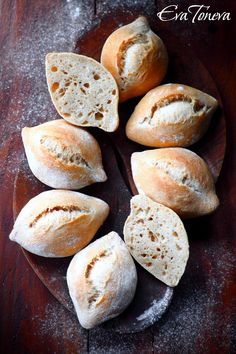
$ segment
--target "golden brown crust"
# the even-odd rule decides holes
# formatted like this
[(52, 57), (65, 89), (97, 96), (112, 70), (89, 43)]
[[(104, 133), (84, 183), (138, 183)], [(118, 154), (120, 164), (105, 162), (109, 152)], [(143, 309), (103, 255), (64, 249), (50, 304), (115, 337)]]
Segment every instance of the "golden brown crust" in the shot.
[(165, 205), (173, 210), (180, 216), (184, 218), (196, 217), (213, 212), (220, 203), (215, 193), (215, 189), (213, 179), (208, 167), (204, 161), (196, 154), (187, 149), (179, 148), (165, 148), (145, 151), (133, 154), (131, 160), (133, 178), (139, 193), (143, 193), (155, 201)]
[(140, 17), (133, 22), (114, 31), (107, 39), (103, 47), (101, 57), (101, 62), (106, 68), (113, 75), (117, 82), (119, 89), (121, 102), (133, 97), (142, 95), (160, 83), (166, 74), (168, 62), (168, 57), (166, 49), (161, 39), (156, 34), (152, 32), (145, 17)]
[(84, 328), (92, 328), (97, 325), (120, 314), (129, 304), (132, 300), (135, 292), (137, 281), (137, 277), (135, 265), (132, 258), (129, 253), (127, 247), (118, 234), (113, 231), (108, 234), (100, 238), (89, 245), (74, 256), (68, 268), (67, 275), (67, 281), (71, 298), (74, 304), (79, 321)]
[(201, 91), (185, 85), (175, 84), (167, 84), (155, 88), (147, 93), (137, 105), (126, 126), (126, 134), (128, 138), (143, 145), (153, 147), (189, 146), (199, 140), (206, 131), (210, 123), (211, 118), (218, 105), (217, 100), (211, 96)]
[(101, 150), (97, 142), (90, 133), (83, 129), (72, 125), (61, 119), (45, 123), (35, 127), (22, 129), (22, 135), (23, 141), (29, 165), (33, 173), (39, 180), (53, 188), (74, 189), (78, 189), (95, 182), (101, 182), (106, 180), (106, 175), (103, 169), (102, 164)]
[(16, 220), (12, 231), (10, 235), (10, 239), (20, 244), (22, 247), (35, 254), (46, 257), (64, 257), (72, 255), (88, 244), (104, 221), (108, 215), (109, 211), (109, 206), (102, 200), (76, 192), (61, 190), (51, 190), (39, 194), (28, 202), (21, 211)]

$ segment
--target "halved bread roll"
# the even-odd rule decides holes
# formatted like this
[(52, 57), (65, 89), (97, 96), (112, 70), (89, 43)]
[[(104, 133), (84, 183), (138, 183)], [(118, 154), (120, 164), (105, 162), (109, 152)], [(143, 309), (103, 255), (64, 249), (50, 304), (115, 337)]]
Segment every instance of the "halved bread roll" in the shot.
[(144, 194), (156, 201), (174, 210), (181, 217), (186, 218), (195, 217), (211, 213), (218, 207), (219, 201), (216, 195), (213, 178), (205, 161), (192, 151), (182, 148), (162, 148), (140, 152), (133, 153), (131, 159), (132, 174), (136, 187), (140, 194)]
[(119, 122), (117, 107), (118, 105), (118, 90), (117, 85), (113, 77), (102, 65), (93, 59), (85, 56), (72, 53), (49, 53), (46, 57), (46, 73), (48, 88), (54, 105), (59, 115), (69, 122), (79, 126), (91, 126), (100, 128), (106, 131), (112, 132), (117, 129)]
[(12, 231), (9, 237), (30, 252), (43, 257), (64, 257), (72, 255), (88, 244), (107, 217), (109, 212), (109, 206), (102, 200), (76, 192), (61, 190), (51, 190), (41, 193), (33, 198), (23, 207), (16, 220)]
[(97, 142), (90, 133), (83, 129), (72, 125), (62, 119), (52, 121), (30, 128), (25, 127), (22, 131), (22, 137), (26, 154), (30, 168), (33, 173), (40, 181), (53, 188), (68, 189), (79, 189), (96, 182), (104, 182), (107, 178), (103, 169), (102, 162), (101, 151)]
[(131, 200), (131, 213), (127, 219), (124, 226), (124, 232), (125, 242), (130, 252), (137, 262), (157, 278), (166, 284), (172, 287), (176, 286), (181, 278), (184, 272), (189, 255), (189, 247), (187, 235), (183, 223), (175, 212), (161, 204), (154, 202), (149, 198), (143, 195), (136, 195)]
[(137, 105), (126, 126), (126, 134), (128, 138), (145, 146), (158, 147), (182, 147), (191, 145), (198, 141), (204, 134), (208, 128), (213, 114), (216, 109), (218, 104), (216, 99), (206, 93), (185, 85), (173, 84), (167, 84), (155, 88), (147, 93)]
[(160, 83), (166, 74), (168, 63), (168, 57), (167, 52), (162, 40), (151, 30), (145, 17), (140, 17), (129, 24), (119, 28), (108, 37), (103, 47), (101, 55), (101, 62), (114, 77), (118, 84), (121, 102), (133, 97), (142, 95)]
[(125, 244), (116, 232), (112, 232), (95, 241), (74, 256), (69, 266), (67, 273), (67, 281), (70, 294), (80, 323), (83, 327), (88, 329), (98, 325), (105, 321), (117, 316), (125, 310), (132, 300), (135, 293), (137, 282), (137, 276), (135, 264)]

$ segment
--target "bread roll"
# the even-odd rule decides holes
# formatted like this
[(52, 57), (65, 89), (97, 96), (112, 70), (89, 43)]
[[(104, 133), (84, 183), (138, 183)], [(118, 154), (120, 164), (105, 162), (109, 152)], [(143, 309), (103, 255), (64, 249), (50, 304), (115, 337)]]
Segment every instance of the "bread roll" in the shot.
[(187, 235), (183, 223), (175, 212), (161, 204), (154, 202), (149, 198), (143, 195), (137, 195), (131, 199), (131, 213), (127, 219), (124, 226), (124, 232), (125, 242), (130, 252), (137, 262), (157, 278), (169, 286), (173, 287), (177, 285), (184, 272), (189, 255), (189, 248)]
[(166, 74), (168, 63), (168, 57), (166, 49), (161, 39), (153, 32), (151, 30), (145, 17), (140, 17), (131, 23), (118, 29), (108, 37), (103, 47), (101, 57), (101, 62), (114, 77), (116, 80), (119, 88), (120, 100), (122, 102), (130, 98), (144, 94), (160, 83)]
[(96, 182), (104, 182), (107, 178), (103, 169), (101, 153), (99, 145), (92, 135), (83, 129), (72, 125), (61, 119), (48, 122), (32, 128), (23, 128), (22, 133), (22, 137), (26, 154), (31, 171), (40, 181), (53, 188), (70, 189), (79, 189)]
[(215, 193), (214, 181), (210, 171), (205, 161), (192, 151), (182, 148), (164, 148), (162, 149), (155, 149), (132, 154), (131, 160), (132, 172), (134, 181), (139, 193), (145, 194), (152, 199), (174, 210), (180, 217), (185, 218), (196, 217), (213, 212), (220, 203)]
[(136, 268), (134, 262), (131, 257), (125, 244), (116, 232), (110, 232), (109, 234), (95, 241), (74, 256), (69, 266), (67, 273), (67, 281), (70, 294), (80, 323), (83, 327), (88, 329), (98, 325), (105, 321), (117, 316), (126, 309), (132, 300), (136, 289), (137, 279)]
[(52, 101), (59, 115), (69, 122), (79, 126), (91, 126), (100, 128), (106, 131), (111, 132), (117, 129), (119, 122), (117, 107), (118, 105), (118, 90), (116, 82), (110, 73), (99, 63), (93, 59), (85, 56), (72, 53), (49, 53), (46, 57), (46, 74), (48, 87)]
[(155, 88), (147, 93), (137, 105), (126, 126), (126, 134), (128, 138), (143, 145), (153, 147), (182, 147), (191, 145), (199, 140), (205, 133), (210, 123), (211, 118), (217, 107), (217, 100), (209, 95), (191, 87), (185, 85), (173, 84), (167, 84)]
[(102, 200), (76, 192), (61, 190), (51, 190), (42, 193), (33, 198), (23, 207), (16, 220), (12, 231), (9, 237), (31, 253), (45, 257), (64, 257), (72, 255), (88, 244), (104, 221), (107, 217), (109, 212), (109, 206)]

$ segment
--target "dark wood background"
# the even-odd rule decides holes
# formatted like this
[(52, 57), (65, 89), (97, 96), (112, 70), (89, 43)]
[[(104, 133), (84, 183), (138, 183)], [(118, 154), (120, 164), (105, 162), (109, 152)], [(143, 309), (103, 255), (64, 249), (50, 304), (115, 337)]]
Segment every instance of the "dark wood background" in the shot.
[[(49, 51), (74, 50), (79, 37), (92, 27), (97, 26), (104, 15), (113, 17), (116, 11), (123, 13), (125, 22), (126, 15), (133, 13), (147, 15), (154, 21), (157, 11), (170, 4), (175, 3), (184, 11), (193, 1), (92, 1), (57, 0), (19, 1), (1, 0), (0, 5), (0, 123), (1, 129), (0, 152), (0, 216), (1, 235), (0, 240), (0, 274), (1, 284), (0, 307), (0, 353), (168, 353), (236, 353), (236, 323), (235, 319), (236, 309), (235, 254), (236, 238), (236, 118), (234, 106), (236, 101), (235, 12), (235, 1), (197, 1), (198, 4), (210, 4), (212, 12), (231, 11), (231, 22), (201, 22), (193, 24), (189, 22), (162, 22), (157, 20), (161, 31), (170, 30), (192, 48), (213, 77), (221, 96), (226, 117), (227, 139), (226, 156), (221, 174), (217, 184), (217, 191), (221, 201), (221, 205), (217, 212), (207, 219), (204, 223), (208, 230), (204, 230), (208, 237), (205, 241), (206, 251), (204, 266), (209, 273), (214, 266), (218, 271), (218, 276), (211, 281), (211, 290), (207, 288), (207, 280), (201, 287), (197, 278), (204, 269), (200, 269), (194, 273), (190, 286), (183, 281), (177, 289), (170, 309), (157, 324), (142, 333), (125, 335), (119, 335), (101, 328), (88, 331), (82, 329), (73, 315), (58, 303), (40, 281), (31, 269), (18, 246), (7, 239), (13, 224), (12, 209), (13, 181), (23, 155), (17, 153), (15, 147), (20, 144), (20, 129), (27, 124), (33, 125), (55, 117), (55, 112), (49, 100), (44, 75), (44, 56)], [(196, 223), (196, 233), (192, 237), (203, 237), (200, 218)], [(222, 251), (216, 260), (213, 245)], [(192, 269), (197, 268), (196, 264), (191, 264)], [(207, 289), (207, 297), (203, 292)], [(211, 248), (206, 247), (211, 243)]]

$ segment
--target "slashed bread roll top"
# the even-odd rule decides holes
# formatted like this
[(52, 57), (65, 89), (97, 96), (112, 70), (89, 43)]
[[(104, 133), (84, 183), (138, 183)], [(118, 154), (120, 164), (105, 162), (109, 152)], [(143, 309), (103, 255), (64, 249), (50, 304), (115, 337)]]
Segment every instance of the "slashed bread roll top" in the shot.
[(79, 189), (92, 183), (105, 181), (107, 177), (102, 165), (102, 159), (100, 147), (95, 139), (90, 133), (83, 129), (72, 125), (61, 119), (52, 121), (30, 128), (25, 127), (22, 131), (22, 137), (26, 154), (30, 168), (33, 173), (40, 181), (53, 188), (74, 189)]
[(155, 88), (147, 93), (137, 105), (126, 126), (126, 134), (128, 138), (143, 145), (153, 147), (182, 147), (191, 145), (200, 139), (206, 131), (210, 123), (211, 118), (217, 107), (218, 103), (216, 99), (205, 93), (192, 87), (180, 84), (166, 84)]
[(195, 217), (211, 213), (216, 209), (219, 204), (215, 191), (214, 181), (210, 171), (205, 161), (192, 151), (182, 148), (163, 148), (133, 153), (131, 159), (132, 173), (135, 184), (139, 193), (145, 194), (152, 199), (174, 210), (181, 217), (186, 218)]
[(137, 283), (137, 277), (136, 268), (134, 263), (125, 244), (116, 232), (110, 232), (110, 233), (98, 239), (76, 254), (73, 258), (69, 266), (67, 273), (67, 281), (70, 294), (80, 323), (83, 327), (88, 329), (98, 325), (103, 322), (119, 315), (130, 303), (133, 299)]
[(168, 62), (168, 57), (166, 49), (163, 42), (150, 28), (146, 18), (144, 17), (140, 17), (129, 24), (119, 28), (108, 37), (103, 47), (101, 55), (101, 62), (114, 77), (118, 84), (121, 102), (133, 97), (142, 95), (159, 84), (166, 74)]
[(131, 200), (131, 211), (124, 225), (124, 232), (125, 242), (130, 252), (137, 262), (157, 278), (166, 284), (172, 287), (176, 286), (181, 278), (184, 272), (189, 255), (189, 249), (188, 238), (183, 223), (175, 212), (161, 204), (155, 202), (143, 195), (136, 195)]
[(97, 61), (89, 57), (72, 53), (49, 53), (46, 57), (46, 74), (48, 87), (52, 101), (59, 115), (69, 122), (76, 125), (85, 127), (90, 126), (97, 127), (109, 132), (116, 130), (119, 124), (118, 110), (118, 88), (116, 82), (111, 74)]
[(107, 217), (109, 212), (109, 206), (102, 200), (76, 192), (61, 190), (51, 190), (41, 193), (33, 198), (23, 207), (16, 220), (12, 231), (9, 237), (31, 253), (45, 257), (64, 257), (72, 255), (79, 251), (83, 247), (88, 244)]

